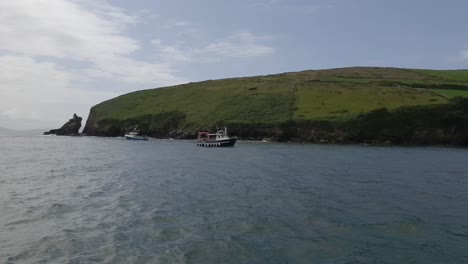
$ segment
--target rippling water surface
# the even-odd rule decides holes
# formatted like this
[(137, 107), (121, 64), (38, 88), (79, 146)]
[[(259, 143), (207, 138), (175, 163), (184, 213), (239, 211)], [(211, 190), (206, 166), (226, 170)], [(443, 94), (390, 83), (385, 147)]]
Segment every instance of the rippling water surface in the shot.
[(148, 142), (128, 142), (122, 139), (53, 137), (0, 137), (0, 263), (327, 263), (468, 263), (468, 150), (449, 148), (420, 148), (271, 144), (240, 142), (234, 149), (200, 148), (188, 141), (153, 140)]

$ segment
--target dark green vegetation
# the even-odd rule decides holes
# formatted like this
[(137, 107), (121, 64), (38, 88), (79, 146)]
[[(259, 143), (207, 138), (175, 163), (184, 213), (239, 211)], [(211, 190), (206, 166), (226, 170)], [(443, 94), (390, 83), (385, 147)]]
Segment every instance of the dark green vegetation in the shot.
[(462, 97), (468, 98), (468, 90), (459, 90), (441, 89), (432, 89), (432, 91), (437, 92), (447, 97), (447, 98)]
[(256, 77), (238, 78), (192, 83), (170, 87), (133, 92), (96, 105), (91, 110), (84, 132), (90, 135), (119, 136), (137, 126), (142, 133), (157, 137), (194, 138), (198, 130), (206, 130), (225, 125), (229, 127), (231, 134), (244, 138), (259, 139), (266, 137), (276, 140), (308, 141), (313, 142), (361, 142), (415, 144), (467, 144), (468, 132), (466, 102), (456, 96), (468, 96), (468, 70), (446, 71), (398, 69), (396, 68), (370, 68), (358, 67), (315, 71), (308, 71)]

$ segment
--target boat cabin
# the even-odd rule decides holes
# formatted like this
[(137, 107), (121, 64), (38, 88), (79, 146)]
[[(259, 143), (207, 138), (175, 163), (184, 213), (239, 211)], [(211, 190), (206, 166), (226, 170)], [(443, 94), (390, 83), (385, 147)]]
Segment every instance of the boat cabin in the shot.
[(224, 140), (229, 138), (225, 133), (223, 130), (219, 130), (217, 133), (201, 132), (198, 133), (198, 137), (197, 140), (201, 142), (208, 142), (213, 141)]
[(198, 135), (197, 142), (197, 146), (208, 147), (230, 147), (234, 146), (235, 142), (236, 142), (237, 138), (230, 138), (227, 133), (227, 129), (225, 126), (224, 130), (219, 130), (215, 133), (203, 132), (199, 132)]

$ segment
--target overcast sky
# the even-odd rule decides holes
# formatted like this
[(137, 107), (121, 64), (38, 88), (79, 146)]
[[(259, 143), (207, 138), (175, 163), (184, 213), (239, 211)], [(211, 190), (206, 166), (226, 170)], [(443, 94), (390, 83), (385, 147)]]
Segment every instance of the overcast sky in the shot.
[(49, 128), (59, 127), (75, 113), (86, 119), (90, 107), (100, 102), (131, 91), (201, 80), (275, 73), (290, 71), (351, 66), (386, 66), (420, 68), (453, 69), (468, 68), (468, 0), (458, 0), (242, 0), (231, 1), (209, 0), (152, 0), (108, 0), (0, 0), (0, 126), (16, 129)]

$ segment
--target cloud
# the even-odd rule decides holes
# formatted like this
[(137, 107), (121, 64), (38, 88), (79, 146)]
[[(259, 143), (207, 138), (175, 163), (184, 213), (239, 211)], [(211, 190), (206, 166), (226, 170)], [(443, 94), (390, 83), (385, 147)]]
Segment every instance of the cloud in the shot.
[(24, 0), (0, 2), (0, 8), (3, 12), (0, 18), (0, 49), (25, 55), (59, 57), (59, 58), (70, 57), (77, 60), (94, 60), (96, 56), (123, 55), (131, 53), (139, 48), (137, 42), (120, 34), (120, 30), (132, 19), (115, 10), (105, 19), (102, 14), (106, 9), (105, 5), (100, 7), (93, 13), (74, 2), (62, 0), (33, 1)]
[(165, 44), (161, 39), (154, 39), (150, 41), (158, 50), (159, 58), (170, 64), (185, 63), (193, 61), (201, 61), (210, 62), (217, 61), (221, 58), (241, 59), (268, 56), (273, 54), (277, 51), (274, 48), (261, 42), (270, 41), (273, 37), (265, 36), (257, 36), (248, 31), (242, 31), (240, 32), (234, 33), (226, 37), (198, 47), (193, 47), (193, 43), (187, 46), (184, 42), (171, 45)]
[(166, 22), (162, 25), (160, 25), (160, 28), (165, 29), (170, 29), (172, 30), (176, 28), (186, 28), (193, 25), (193, 23), (189, 21), (179, 20), (174, 20)]
[(283, 4), (284, 1), (282, 0), (255, 0), (257, 1), (252, 1), (250, 5), (253, 7), (260, 8), (271, 8), (277, 6), (281, 4)]
[(264, 9), (269, 9), (280, 8), (285, 12), (291, 12), (303, 14), (307, 14), (306, 15), (315, 13), (321, 9), (327, 7), (331, 7), (334, 5), (334, 1), (326, 1), (322, 2), (318, 1), (314, 1), (314, 3), (310, 3), (306, 1), (294, 1), (288, 0), (290, 1), (282, 0), (257, 0), (251, 2), (250, 6), (253, 8)]
[[(133, 59), (131, 55), (140, 49), (140, 42), (125, 35), (125, 29), (129, 26), (137, 23), (138, 19), (126, 14), (120, 9), (99, 0), (95, 1), (85, 0), (78, 1), (64, 0), (17, 0), (13, 1), (0, 1), (0, 50), (16, 54), (38, 57), (46, 57), (58, 59), (65, 59), (91, 63), (87, 72), (101, 72), (100, 76), (133, 83), (154, 83), (154, 85), (163, 85), (180, 81), (172, 73), (171, 65), (154, 63)], [(114, 63), (119, 63), (117, 67)]]
[(161, 60), (166, 62), (170, 64), (174, 64), (193, 61), (192, 60), (193, 54), (193, 49), (189, 48), (184, 49), (180, 47), (178, 47), (182, 44), (169, 45), (165, 45), (163, 41), (159, 39), (154, 39), (150, 41), (152, 45), (154, 45), (158, 50), (158, 55)]
[(465, 50), (464, 52), (463, 50), (461, 56), (463, 60), (468, 60), (468, 50)]
[(97, 103), (101, 101), (117, 95), (117, 93), (109, 92), (91, 91), (73, 88), (73, 83), (79, 80), (80, 76), (71, 73), (57, 64), (52, 62), (42, 62), (26, 56), (0, 56), (0, 122), (6, 124), (13, 128), (23, 129), (51, 127), (61, 125), (56, 123), (59, 119), (64, 121), (74, 112), (85, 114), (88, 112), (90, 103)]
[(264, 56), (270, 55), (275, 52), (275, 48), (258, 43), (263, 40), (268, 39), (267, 37), (258, 37), (247, 31), (243, 31), (231, 35), (224, 39), (210, 44), (200, 51), (201, 53), (205, 53), (218, 55), (235, 58), (244, 58)]
[(126, 29), (141, 22), (139, 18), (127, 14), (121, 9), (111, 5), (103, 0), (17, 0), (13, 1), (0, 1), (0, 125), (16, 128), (24, 128), (51, 126), (52, 122), (59, 124), (74, 112), (86, 115), (90, 106), (117, 95), (123, 91), (100, 91), (101, 87), (95, 87), (97, 83), (107, 86), (128, 86), (127, 91), (135, 87), (154, 87), (180, 83), (184, 80), (175, 76), (172, 66), (168, 64), (136, 59), (134, 54), (142, 49), (141, 42), (128, 36)]

